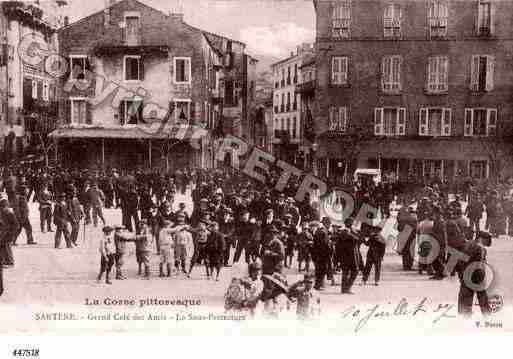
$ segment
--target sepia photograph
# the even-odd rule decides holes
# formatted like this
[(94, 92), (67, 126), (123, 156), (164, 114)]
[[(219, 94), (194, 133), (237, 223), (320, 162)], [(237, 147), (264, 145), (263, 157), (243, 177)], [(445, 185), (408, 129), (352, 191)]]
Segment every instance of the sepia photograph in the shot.
[[(356, 335), (393, 333), (494, 335), (513, 332), (513, 0), (42, 0), (0, 1), (0, 335), (96, 335), (118, 334), (213, 335)], [(47, 357), (29, 342), (0, 353), (0, 357)]]

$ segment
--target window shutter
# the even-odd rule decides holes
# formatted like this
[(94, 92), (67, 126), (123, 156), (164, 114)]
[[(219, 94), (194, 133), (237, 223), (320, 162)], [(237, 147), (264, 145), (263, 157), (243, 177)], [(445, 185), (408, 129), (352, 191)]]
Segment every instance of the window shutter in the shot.
[(471, 57), (471, 71), (470, 88), (473, 92), (478, 90), (479, 76), (479, 65), (480, 59), (479, 61), (479, 56), (475, 55)]
[(125, 101), (121, 101), (119, 105), (119, 121), (120, 125), (124, 125), (125, 123)]
[(397, 135), (405, 135), (406, 119), (406, 108), (399, 108), (398, 115)]
[(339, 114), (338, 112), (339, 120), (338, 124), (340, 132), (346, 132), (347, 120), (347, 107), (339, 107)]
[[(85, 103), (86, 118), (85, 119), (86, 124), (92, 124), (92, 110), (90, 104), (88, 100), (86, 100)], [(141, 105), (140, 108), (142, 107)]]
[(483, 16), (480, 4), (480, 0), (478, 0), (474, 2), (474, 4), (477, 8), (475, 12), (477, 15), (475, 19), (475, 29), (476, 34), (479, 34), (480, 32), (479, 26), (480, 26), (482, 16)]
[(33, 99), (37, 99), (38, 96), (37, 91), (37, 84), (36, 80), (32, 80), (31, 84), (32, 86), (32, 90), (31, 88), (32, 93), (32, 97)]
[(494, 35), (495, 33), (496, 12), (496, 5), (495, 1), (491, 1), (490, 4), (490, 34)]
[(492, 56), (487, 56), (486, 59), (487, 59), (486, 64), (486, 91), (492, 91), (494, 87), (494, 76), (495, 58)]
[(340, 77), (341, 59), (337, 57), (333, 57), (332, 60), (332, 84), (339, 84), (341, 80)]
[(145, 59), (142, 55), (139, 61), (139, 78), (141, 81), (145, 79), (145, 72), (144, 61)]
[(395, 86), (396, 87), (395, 89), (400, 91), (401, 89), (402, 91), (402, 85), (401, 76), (402, 70), (401, 72), (402, 64), (402, 57), (396, 57), (395, 60), (397, 66), (397, 70), (396, 77), (397, 75)]
[(64, 102), (64, 110), (65, 122), (66, 124), (70, 124), (71, 122), (71, 100), (67, 99)]
[(473, 117), (473, 113), (472, 109), (466, 108), (465, 111), (464, 133), (464, 136), (472, 136), (472, 129)]
[(427, 87), (428, 91), (432, 91), (435, 90), (436, 84), (435, 86), (436, 80), (436, 58), (432, 57), (429, 57), (428, 62), (428, 83)]
[(383, 108), (375, 108), (375, 116), (374, 123), (375, 127), (374, 128), (374, 134), (377, 135), (383, 135)]
[(490, 136), (494, 136), (496, 135), (497, 121), (497, 109), (489, 109), (487, 115), (488, 115), (487, 122), (487, 135)]
[(387, 91), (390, 90), (389, 81), (390, 83), (390, 74), (391, 66), (390, 62), (391, 58), (389, 57), (384, 57), (382, 63), (382, 85), (383, 91)]
[(38, 99), (43, 100), (43, 82), (41, 81), (37, 81), (37, 97)]
[(446, 108), (443, 110), (442, 129), (442, 135), (445, 136), (450, 136), (451, 134), (451, 109)]
[(348, 81), (348, 57), (342, 57), (341, 60), (341, 83), (346, 84)]
[(420, 109), (419, 118), (419, 135), (423, 136), (428, 135), (428, 109), (426, 108), (422, 108)]
[(332, 106), (330, 106), (329, 111), (329, 129), (330, 131), (334, 131), (337, 129), (336, 120), (337, 118), (336, 107)]

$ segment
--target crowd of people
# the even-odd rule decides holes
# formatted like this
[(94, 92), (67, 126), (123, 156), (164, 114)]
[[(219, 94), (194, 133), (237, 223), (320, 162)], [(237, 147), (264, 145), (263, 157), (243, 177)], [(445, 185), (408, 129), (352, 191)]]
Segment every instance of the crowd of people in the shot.
[[(342, 294), (352, 294), (354, 284), (360, 272), (363, 286), (367, 283), (374, 268), (373, 285), (380, 285), (381, 267), (387, 246), (380, 238), (380, 228), (371, 223), (355, 223), (356, 215), (363, 204), (377, 208), (382, 219), (391, 216), (391, 203), (400, 207), (397, 218), (399, 232), (408, 224), (413, 229), (406, 245), (399, 253), (403, 258), (403, 270), (412, 270), (416, 251), (411, 249), (422, 235), (434, 235), (442, 249), (433, 264), (418, 263), (418, 274), (428, 273), (435, 281), (457, 272), (461, 280), (459, 313), (471, 313), (474, 294), (478, 295), (483, 312), (487, 312), (486, 293), (474, 291), (463, 282), (464, 265), (457, 266), (453, 273), (446, 273), (447, 247), (454, 247), (470, 254), (473, 260), (485, 261), (486, 250), (480, 243), (481, 239), (503, 234), (513, 235), (513, 200), (508, 186), (478, 187), (468, 183), (449, 200), (450, 189), (439, 184), (419, 184), (414, 190), (389, 183), (358, 182), (345, 186), (344, 190), (354, 197), (354, 213), (345, 218), (344, 223), (331, 223), (330, 218), (323, 216), (318, 198), (308, 194), (299, 201), (295, 199), (300, 183), (299, 178), (290, 179), (282, 192), (275, 190), (281, 174), (273, 169), (262, 183), (231, 170), (182, 169), (168, 174), (157, 171), (119, 171), (115, 169), (104, 171), (76, 170), (61, 168), (48, 169), (6, 168), (3, 173), (1, 188), (6, 196), (0, 199), (0, 217), (1, 235), (0, 258), (3, 266), (14, 266), (11, 245), (16, 245), (22, 229), (26, 232), (27, 245), (36, 244), (30, 222), (29, 201), (38, 202), (41, 232), (55, 232), (54, 248), (60, 248), (63, 237), (67, 248), (78, 246), (81, 225), (103, 226), (104, 235), (100, 242), (100, 271), (97, 279), (112, 285), (111, 270), (115, 267), (117, 281), (125, 279), (124, 268), (128, 242), (135, 242), (138, 276), (149, 279), (152, 271), (150, 258), (156, 253), (159, 257), (158, 277), (182, 276), (190, 279), (195, 266), (203, 265), (207, 279), (219, 280), (223, 268), (241, 262), (248, 264), (248, 278), (240, 278), (237, 285), (252, 295), (243, 298), (234, 294), (237, 290), (228, 290), (227, 307), (252, 311), (260, 300), (272, 312), (281, 307), (279, 296), (298, 300), (298, 314), (305, 316), (309, 312), (308, 305), (320, 302), (312, 299), (329, 285), (339, 285)], [(283, 272), (295, 265), (297, 271), (306, 273), (303, 281), (289, 286)], [(107, 223), (103, 213), (104, 208), (120, 208), (122, 223)], [(176, 192), (184, 194), (190, 189), (194, 211), (188, 213), (186, 203), (175, 203)], [(486, 227), (480, 228), (482, 215), (486, 215)], [(419, 254), (430, 248), (418, 247)], [(367, 248), (364, 259), (362, 253), (362, 246)], [(335, 279), (338, 272), (341, 279), (339, 284)], [(336, 188), (329, 188), (327, 198)], [(465, 209), (461, 202), (469, 202)]]

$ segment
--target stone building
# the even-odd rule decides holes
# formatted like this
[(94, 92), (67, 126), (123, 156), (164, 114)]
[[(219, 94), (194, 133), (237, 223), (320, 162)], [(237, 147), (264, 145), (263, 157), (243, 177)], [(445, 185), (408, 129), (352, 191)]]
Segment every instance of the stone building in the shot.
[[(338, 167), (350, 173), (356, 168), (378, 168), (392, 177), (440, 178), (447, 181), (459, 175), (483, 179), (496, 175), (506, 175), (511, 172), (504, 164), (510, 150), (507, 143), (512, 133), (513, 55), (513, 2), (498, 0), (455, 1), (451, 0), (398, 0), (334, 1), (314, 0), (317, 22), (316, 46), (317, 54), (316, 61), (317, 77), (314, 114), (318, 148), (317, 155), (320, 173), (328, 177), (334, 175)], [(359, 138), (361, 143), (355, 144), (350, 138)]]
[(272, 69), (274, 81), (273, 102), (274, 111), (273, 122), (274, 129), (273, 150), (273, 154), (279, 158), (287, 161), (296, 165), (302, 165), (298, 157), (301, 141), (301, 119), (300, 110), (301, 106), (300, 97), (296, 90), (297, 85), (301, 82), (300, 73), (300, 68), (305, 57), (313, 53), (313, 48), (312, 44), (303, 44), (297, 47), (296, 51), (291, 53), (289, 57), (273, 64)]
[(8, 161), (16, 158), (21, 159), (24, 154), (35, 153), (41, 144), (45, 143), (47, 134), (57, 125), (58, 106), (57, 97), (58, 79), (50, 75), (46, 70), (44, 61), (37, 56), (33, 56), (29, 50), (31, 44), (36, 44), (42, 49), (50, 53), (58, 52), (58, 42), (57, 29), (62, 23), (63, 19), (59, 16), (61, 7), (65, 6), (66, 2), (61, 0), (57, 1), (51, 0), (45, 2), (31, 1), (5, 1), (0, 4), (0, 38), (2, 43), (0, 63), (0, 86), (1, 90), (0, 113), (0, 145), (3, 149), (4, 159)]
[[(182, 14), (166, 14), (135, 0), (124, 0), (117, 2), (113, 1), (103, 10), (62, 28), (59, 32), (61, 55), (67, 58), (71, 70), (64, 77), (61, 113), (64, 122), (52, 135), (58, 141), (59, 155), (64, 163), (85, 166), (113, 166), (125, 168), (144, 167), (158, 167), (171, 170), (187, 166), (214, 167), (217, 138), (226, 132), (232, 132), (243, 116), (243, 106), (237, 97), (242, 91), (244, 44), (219, 35), (203, 31), (184, 22)], [(200, 138), (191, 137), (189, 131), (185, 137), (171, 127), (175, 124), (187, 125), (191, 128), (203, 128)], [(166, 122), (171, 126), (161, 126)]]

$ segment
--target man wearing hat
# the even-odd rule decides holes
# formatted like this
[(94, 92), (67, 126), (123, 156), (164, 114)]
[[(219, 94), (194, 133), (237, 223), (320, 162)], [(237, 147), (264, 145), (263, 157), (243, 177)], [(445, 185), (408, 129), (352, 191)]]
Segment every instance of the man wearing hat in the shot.
[(0, 237), (0, 266), (4, 265), (9, 266), (14, 266), (14, 259), (11, 246), (15, 239), (19, 228), (19, 224), (15, 214), (13, 210), (9, 207), (9, 203), (7, 198), (0, 198), (0, 222), (1, 226)]
[(250, 251), (248, 245), (250, 242), (257, 241), (258, 228), (255, 224), (250, 222), (250, 213), (248, 209), (243, 209), (241, 217), (239, 221), (235, 226), (234, 238), (237, 242), (234, 256), (233, 263), (237, 263), (240, 259), (243, 250), (244, 250), (246, 263), (250, 263)]
[(104, 273), (106, 273), (106, 284), (112, 284), (110, 280), (110, 273), (115, 261), (116, 247), (113, 234), (114, 229), (108, 225), (103, 228), (103, 236), (100, 240), (100, 244), (99, 251), (101, 256), (100, 261), (100, 271), (96, 281), (100, 282)]
[(313, 236), (312, 257), (315, 267), (315, 276), (316, 280), (315, 287), (316, 290), (324, 290), (324, 279), (327, 274), (329, 262), (331, 259), (331, 246), (328, 231), (317, 221), (312, 221), (310, 226)]
[(202, 198), (199, 203), (199, 207), (195, 207), (192, 214), (191, 219), (191, 225), (196, 228), (199, 222), (205, 215), (205, 213), (209, 212), (209, 205), (208, 207), (209, 202), (207, 198)]
[(71, 229), (70, 240), (76, 247), (78, 244), (78, 239), (80, 227), (80, 223), (84, 215), (82, 208), (75, 192), (68, 195), (67, 205), (70, 211), (71, 217)]
[(381, 228), (369, 225), (366, 225), (367, 230), (362, 230), (368, 238), (367, 242), (363, 242), (369, 247), (367, 254), (367, 256), (362, 280), (364, 285), (366, 284), (373, 266), (374, 268), (374, 285), (377, 286), (379, 285), (381, 270), (382, 262), (385, 254), (386, 246), (385, 242), (380, 238), (380, 234)]
[[(16, 204), (15, 213), (17, 215), (18, 221), (20, 225), (16, 238), (17, 239), (21, 233), (22, 229), (25, 229), (26, 236), (28, 245), (32, 245), (37, 244), (33, 238), (32, 228), (29, 217), (29, 209), (27, 195), (28, 195), (28, 191), (27, 187), (23, 186), (19, 188)], [(13, 244), (16, 245), (16, 239)]]
[(144, 275), (146, 279), (150, 279), (150, 261), (152, 248), (153, 242), (152, 244), (153, 237), (151, 233), (146, 219), (139, 221), (139, 226), (135, 237), (136, 241), (136, 257), (138, 265), (138, 275), (142, 275), (142, 266), (144, 266)]
[(176, 230), (174, 238), (175, 240), (175, 267), (178, 271), (180, 267), (184, 274), (189, 274), (186, 270), (186, 261), (191, 247), (193, 247), (193, 239), (192, 235), (190, 231), (190, 227), (185, 223), (185, 216), (181, 215), (176, 216), (177, 223), (174, 229)]
[(160, 242), (159, 246), (160, 250), (159, 277), (164, 277), (164, 264), (166, 267), (167, 273), (167, 277), (171, 277), (171, 267), (174, 262), (173, 253), (174, 255), (174, 245), (173, 236), (175, 232), (173, 228), (173, 223), (169, 220), (164, 220), (162, 224), (162, 228), (159, 233), (158, 239)]
[(70, 234), (68, 228), (68, 224), (71, 219), (71, 214), (67, 205), (65, 201), (65, 193), (60, 193), (57, 198), (57, 200), (54, 207), (53, 220), (56, 227), (55, 238), (54, 240), (56, 249), (60, 248), (61, 237), (63, 234), (66, 244), (66, 248), (72, 248), (70, 238)]
[(219, 282), (219, 277), (221, 268), (223, 264), (223, 259), (225, 243), (224, 235), (219, 231), (219, 224), (216, 222), (212, 222), (211, 224), (209, 233), (207, 237), (207, 242), (205, 250), (207, 257), (207, 264), (210, 270), (210, 274), (212, 275), (212, 280), (214, 277), (214, 270), (216, 271), (216, 275), (215, 280)]
[(283, 243), (280, 238), (280, 231), (273, 225), (269, 230), (269, 234), (273, 237), (268, 244), (262, 246), (263, 274), (281, 273), (283, 267), (283, 263), (285, 259), (285, 248)]
[(341, 231), (339, 233), (337, 237), (336, 249), (337, 255), (340, 259), (342, 272), (341, 289), (341, 293), (346, 294), (353, 294), (351, 290), (358, 273), (358, 269), (361, 265), (360, 260), (359, 246), (361, 242), (359, 235), (353, 228), (353, 224), (354, 222), (352, 218), (346, 218), (344, 222), (345, 228)]
[(52, 196), (46, 184), (38, 194), (39, 207), (41, 232), (45, 234), (45, 224), (49, 232), (52, 232), (51, 224), (52, 214), (52, 205), (51, 200)]
[(117, 226), (113, 229), (115, 230), (114, 239), (116, 247), (115, 261), (116, 273), (116, 280), (123, 280), (127, 278), (123, 274), (124, 258), (127, 251), (126, 246), (127, 240), (122, 232), (126, 229), (122, 226)]
[(203, 261), (206, 271), (207, 279), (210, 279), (210, 275), (206, 247), (208, 239), (209, 233), (210, 235), (209, 227), (211, 223), (207, 218), (203, 218), (198, 224), (198, 227), (193, 233), (194, 252), (190, 263), (190, 267), (188, 273), (188, 277), (190, 278), (193, 268), (195, 264), (199, 264)]

